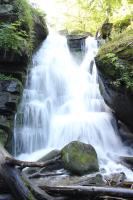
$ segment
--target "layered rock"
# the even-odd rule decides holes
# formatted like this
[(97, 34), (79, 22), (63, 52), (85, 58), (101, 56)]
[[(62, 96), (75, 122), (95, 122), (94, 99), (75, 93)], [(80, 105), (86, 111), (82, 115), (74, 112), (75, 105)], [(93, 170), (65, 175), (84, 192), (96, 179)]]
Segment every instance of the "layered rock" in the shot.
[(13, 130), (13, 126), (14, 116), (16, 112), (21, 96), (27, 70), (28, 64), (30, 60), (32, 53), (42, 40), (46, 38), (48, 31), (45, 21), (44, 15), (39, 11), (32, 7), (28, 4), (27, 0), (0, 0), (0, 141), (5, 145), (9, 144), (11, 140)]
[(107, 104), (111, 107), (118, 119), (119, 119), (123, 122), (133, 131), (133, 120), (132, 122), (133, 116), (133, 39), (132, 30), (127, 30), (129, 31), (124, 32), (111, 41), (107, 43), (100, 49), (98, 54), (96, 58), (95, 58), (98, 69), (99, 74), (100, 76), (100, 80), (99, 78), (101, 92)]

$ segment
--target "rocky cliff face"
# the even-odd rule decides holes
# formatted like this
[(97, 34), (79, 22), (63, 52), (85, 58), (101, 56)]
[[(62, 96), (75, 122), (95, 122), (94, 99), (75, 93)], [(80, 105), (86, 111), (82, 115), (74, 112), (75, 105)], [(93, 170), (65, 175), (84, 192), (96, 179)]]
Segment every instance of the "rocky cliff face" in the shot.
[(41, 41), (45, 39), (48, 33), (47, 27), (45, 21), (44, 15), (29, 5), (26, 0), (0, 0), (0, 140), (6, 147), (11, 140), (13, 129), (13, 123), (15, 114), (21, 97), (26, 74), (27, 68), (29, 62), (33, 51), (38, 46)]
[(112, 109), (116, 115), (118, 119), (119, 119), (123, 122), (129, 127), (132, 132), (133, 130), (133, 37), (132, 33), (133, 29), (128, 31), (124, 32), (117, 37), (113, 40), (105, 44), (100, 50), (95, 60), (97, 65), (100, 77), (100, 84), (101, 92), (106, 102)]

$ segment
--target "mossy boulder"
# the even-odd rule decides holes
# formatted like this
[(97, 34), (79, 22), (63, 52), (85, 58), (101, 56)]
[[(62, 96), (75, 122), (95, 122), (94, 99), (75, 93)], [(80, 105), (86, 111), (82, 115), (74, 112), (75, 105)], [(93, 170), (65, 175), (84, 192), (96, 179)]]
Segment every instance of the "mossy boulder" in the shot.
[(96, 152), (94, 148), (90, 144), (86, 144), (78, 141), (73, 141), (64, 147), (61, 152), (61, 158), (63, 162), (64, 168), (75, 174), (81, 175), (88, 174), (95, 172), (97, 172), (99, 169), (98, 161)]
[(99, 79), (101, 92), (106, 102), (112, 109), (115, 113), (118, 119), (119, 119), (129, 126), (132, 131), (133, 131), (133, 125), (132, 121), (133, 117), (133, 34), (133, 30), (129, 30), (120, 34), (111, 41), (103, 45), (95, 59), (100, 77)]

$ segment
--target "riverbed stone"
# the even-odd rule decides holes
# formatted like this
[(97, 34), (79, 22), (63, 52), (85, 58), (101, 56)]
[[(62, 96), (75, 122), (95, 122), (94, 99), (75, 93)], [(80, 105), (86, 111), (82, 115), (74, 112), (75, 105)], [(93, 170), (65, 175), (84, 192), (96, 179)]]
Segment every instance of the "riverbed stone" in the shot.
[(40, 162), (45, 162), (49, 160), (54, 159), (54, 158), (59, 156), (60, 154), (60, 150), (53, 150), (51, 151), (47, 154), (43, 156), (43, 157), (38, 160)]
[(32, 179), (33, 183), (38, 185), (39, 187), (48, 186), (54, 187), (57, 186), (105, 186), (106, 184), (106, 182), (103, 177), (100, 173), (95, 173), (87, 175), (82, 176), (74, 175), (69, 175), (65, 173), (65, 170), (63, 176), (50, 176), (42, 178), (34, 178)]
[(81, 175), (85, 174), (89, 174), (95, 172), (97, 172), (99, 169), (98, 161), (97, 156), (97, 154), (93, 146), (89, 144), (87, 144), (77, 141), (73, 141), (64, 147), (61, 152), (61, 158), (63, 162), (64, 166), (64, 168), (75, 174)]

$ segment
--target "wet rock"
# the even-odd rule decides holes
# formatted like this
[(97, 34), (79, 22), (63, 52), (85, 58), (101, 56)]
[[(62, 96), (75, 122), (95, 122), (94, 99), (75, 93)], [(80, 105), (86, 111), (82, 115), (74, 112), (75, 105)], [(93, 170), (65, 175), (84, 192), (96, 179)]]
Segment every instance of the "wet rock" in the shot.
[(67, 42), (69, 47), (71, 51), (85, 51), (85, 40), (87, 37), (87, 35), (67, 35)]
[[(14, 115), (17, 109), (17, 106), (19, 102), (21, 93), (22, 91), (22, 84), (16, 79), (14, 79), (10, 77), (8, 77), (2, 74), (0, 77), (2, 80), (0, 80), (0, 140), (3, 145), (7, 147), (9, 142), (11, 141), (13, 126)], [(9, 80), (4, 80), (7, 78)]]
[(129, 147), (133, 148), (133, 134), (126, 125), (122, 123), (122, 122), (118, 120), (118, 124), (119, 132), (123, 142), (126, 146), (131, 146)]
[(15, 93), (20, 94), (21, 94), (22, 90), (20, 89), (22, 89), (20, 83), (17, 81), (12, 80), (7, 87), (6, 91), (14, 94), (14, 93), (17, 94)]
[(8, 115), (9, 113), (9, 115), (15, 113), (17, 108), (18, 102), (19, 104), (20, 97), (15, 95), (11, 95), (10, 93), (6, 92), (0, 92), (0, 113), (4, 115)]
[(66, 186), (91, 186), (89, 185), (94, 186), (92, 185), (99, 186), (105, 186), (106, 183), (103, 178), (101, 174), (99, 173), (90, 174), (90, 175), (79, 176), (71, 175), (73, 176), (64, 173), (64, 175), (62, 176), (51, 176), (39, 179), (33, 179), (33, 182), (38, 185), (41, 186), (47, 185), (48, 186), (61, 186), (59, 185)]
[(110, 176), (105, 176), (105, 178), (107, 181), (108, 185), (116, 187), (117, 186), (122, 186), (123, 183), (127, 178), (125, 174), (126, 173), (121, 172), (119, 173), (115, 173), (108, 175)]
[(44, 40), (47, 36), (48, 35), (48, 31), (47, 26), (43, 17), (39, 16), (35, 13), (33, 13), (34, 27), (34, 35), (35, 33), (34, 38), (35, 38), (34, 42), (35, 46), (39, 45), (37, 44)]
[(9, 4), (4, 4), (0, 6), (0, 15), (1, 15), (4, 14), (2, 15), (9, 13), (11, 13), (13, 10), (13, 6)]
[(21, 82), (16, 79), (17, 80), (10, 78), (9, 79), (11, 80), (1, 80), (0, 83), (0, 91), (12, 93), (10, 94), (21, 94), (22, 90), (22, 86)]
[[(41, 162), (45, 162), (49, 160), (53, 159), (58, 156), (60, 155), (60, 151), (58, 150), (52, 150), (52, 151), (45, 155), (37, 161)], [(51, 171), (54, 167), (54, 170), (60, 169), (62, 167), (59, 162), (59, 165), (57, 161), (56, 163), (51, 166), (46, 167), (42, 169), (41, 168), (41, 173), (46, 173), (44, 172)], [(38, 168), (34, 167), (33, 168), (29, 168), (25, 170), (25, 173), (30, 174), (38, 172)]]
[(2, 115), (4, 116), (0, 115), (0, 142), (5, 146), (9, 145), (8, 144), (8, 142), (11, 138), (12, 134), (11, 135), (13, 127), (13, 122), (12, 124), (13, 120), (14, 119), (10, 119), (9, 117)]
[(21, 52), (21, 54), (17, 53), (19, 52), (14, 52), (11, 50), (7, 50), (5, 54), (5, 50), (1, 48), (0, 51), (0, 63), (3, 64), (8, 64), (6, 63), (17, 65), (23, 66), (21, 65), (26, 65), (29, 59), (30, 59), (30, 55), (28, 49), (23, 49)]
[[(133, 117), (133, 75), (132, 71), (133, 67), (133, 40), (132, 31), (129, 30), (127, 33), (124, 33), (118, 37), (113, 41), (113, 40), (103, 45), (95, 59), (98, 69), (98, 71), (100, 78), (99, 78), (101, 93), (104, 98), (105, 102), (109, 105), (115, 114), (117, 118), (118, 119), (124, 123), (129, 127), (132, 132), (133, 130), (133, 125), (132, 121)], [(123, 38), (122, 40), (120, 39)]]
[(40, 162), (44, 162), (48, 160), (50, 160), (60, 155), (60, 151), (58, 150), (53, 150), (51, 151), (47, 154), (38, 160)]
[(0, 128), (0, 143), (4, 145), (7, 143), (8, 139), (8, 135), (4, 130)]
[(64, 166), (64, 168), (70, 170), (70, 172), (74, 173), (75, 174), (83, 175), (84, 174), (88, 174), (93, 172), (97, 172), (99, 169), (97, 155), (95, 150), (90, 144), (86, 144), (78, 141), (74, 141), (64, 147), (61, 151), (61, 158), (63, 162)]

